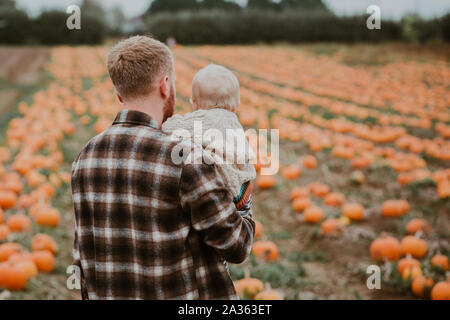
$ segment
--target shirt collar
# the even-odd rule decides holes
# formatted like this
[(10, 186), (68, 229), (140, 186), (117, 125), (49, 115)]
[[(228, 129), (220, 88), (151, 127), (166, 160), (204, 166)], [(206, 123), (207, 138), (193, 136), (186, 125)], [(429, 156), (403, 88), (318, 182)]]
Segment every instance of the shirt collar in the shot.
[(123, 110), (118, 113), (113, 123), (113, 125), (120, 124), (131, 124), (148, 126), (158, 130), (160, 130), (160, 127), (158, 123), (149, 115), (143, 112), (138, 111), (134, 110)]

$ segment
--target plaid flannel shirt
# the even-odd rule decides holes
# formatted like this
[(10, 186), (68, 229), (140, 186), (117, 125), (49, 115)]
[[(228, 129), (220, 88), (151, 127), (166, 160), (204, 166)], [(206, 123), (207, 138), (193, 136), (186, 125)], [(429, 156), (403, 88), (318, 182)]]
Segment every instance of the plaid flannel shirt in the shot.
[(74, 264), (80, 268), (83, 299), (237, 299), (233, 284), (223, 262), (240, 263), (249, 255), (254, 235), (254, 223), (250, 214), (244, 217), (239, 214), (232, 199), (214, 165), (202, 164), (174, 164), (171, 158), (172, 151), (178, 143), (161, 131), (158, 125), (149, 115), (136, 111), (124, 110), (119, 113), (112, 126), (89, 142), (74, 162), (72, 169), (72, 191), (76, 221), (74, 248)]

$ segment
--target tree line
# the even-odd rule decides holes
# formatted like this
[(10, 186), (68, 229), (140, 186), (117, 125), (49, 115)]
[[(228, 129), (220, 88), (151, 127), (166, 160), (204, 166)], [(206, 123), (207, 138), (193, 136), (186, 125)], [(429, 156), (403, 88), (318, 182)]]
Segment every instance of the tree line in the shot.
[(450, 41), (450, 14), (438, 19), (426, 20), (412, 14), (399, 21), (389, 21), (382, 19), (382, 30), (367, 30), (366, 25), (367, 15), (348, 17), (338, 17), (320, 0), (248, 0), (246, 6), (240, 6), (235, 1), (221, 0), (153, 0), (148, 9), (141, 16), (130, 21), (126, 19), (119, 6), (107, 11), (95, 0), (84, 0), (81, 5), (81, 30), (69, 30), (66, 26), (66, 21), (69, 15), (64, 11), (58, 10), (45, 11), (36, 17), (29, 17), (26, 12), (17, 8), (13, 0), (0, 0), (0, 44), (43, 44), (47, 45), (68, 44), (101, 44), (109, 37), (121, 37), (133, 34), (150, 34), (163, 41), (171, 37), (184, 44), (244, 44), (286, 42), (295, 43), (320, 41), (351, 42), (409, 41), (417, 42), (436, 41)]

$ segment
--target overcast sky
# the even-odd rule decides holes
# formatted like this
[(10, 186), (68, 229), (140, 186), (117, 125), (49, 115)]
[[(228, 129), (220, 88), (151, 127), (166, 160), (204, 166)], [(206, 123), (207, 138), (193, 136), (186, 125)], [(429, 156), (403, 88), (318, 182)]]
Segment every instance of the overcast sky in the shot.
[[(408, 13), (414, 12), (419, 14), (424, 17), (431, 17), (440, 16), (450, 12), (450, 0), (324, 0), (328, 6), (338, 14), (345, 14), (349, 15), (357, 13), (365, 13), (367, 7), (371, 4), (376, 4), (380, 6), (382, 15), (387, 18), (399, 18)], [(50, 9), (65, 9), (71, 4), (79, 4), (82, 0), (16, 0), (16, 2), (21, 8), (25, 8), (31, 15), (36, 15), (43, 10)], [(140, 14), (146, 10), (152, 0), (99, 0), (105, 8), (110, 8), (119, 5), (127, 16), (132, 17)], [(235, 0), (235, 2), (243, 3), (247, 0)]]

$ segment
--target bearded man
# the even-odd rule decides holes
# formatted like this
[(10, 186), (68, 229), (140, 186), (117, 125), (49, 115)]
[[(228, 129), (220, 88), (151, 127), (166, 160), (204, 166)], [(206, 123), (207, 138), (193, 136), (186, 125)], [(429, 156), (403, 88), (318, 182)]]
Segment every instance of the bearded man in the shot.
[(179, 143), (161, 130), (161, 125), (173, 114), (176, 94), (173, 56), (169, 48), (157, 40), (143, 36), (135, 36), (118, 43), (111, 51), (108, 58), (108, 71), (116, 90), (117, 96), (123, 107), (110, 127), (87, 144), (73, 163), (72, 172), (72, 192), (76, 221), (74, 249), (74, 262), (80, 271), (82, 299), (237, 299), (235, 289), (223, 262), (240, 263), (249, 255), (254, 235), (254, 223), (250, 214), (244, 217), (240, 215), (216, 167), (203, 161), (181, 162), (172, 160), (173, 151), (179, 152)]

